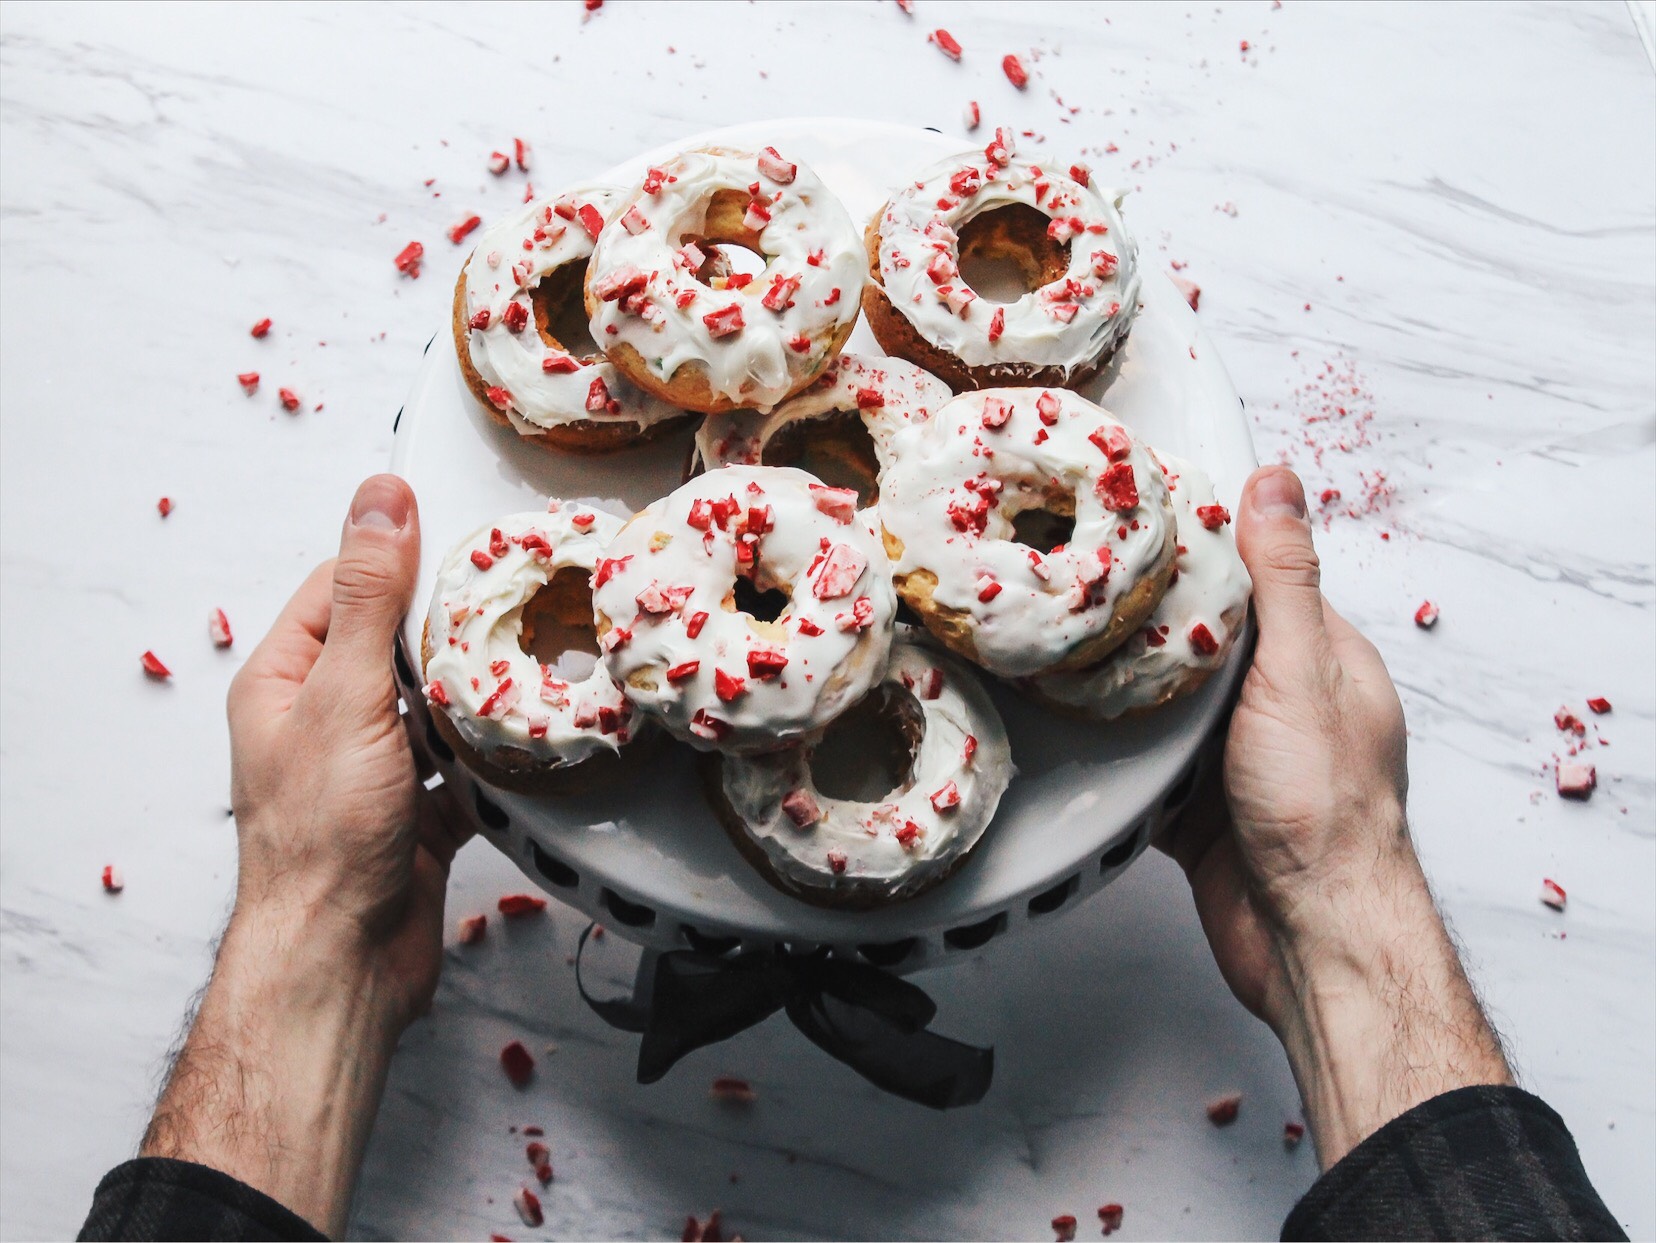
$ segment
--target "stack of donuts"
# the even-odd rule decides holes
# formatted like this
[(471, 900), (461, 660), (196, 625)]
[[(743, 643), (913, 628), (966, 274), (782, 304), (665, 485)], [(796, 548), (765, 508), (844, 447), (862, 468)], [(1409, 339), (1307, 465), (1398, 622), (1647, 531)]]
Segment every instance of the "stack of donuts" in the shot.
[[(983, 149), (928, 168), (880, 208), (862, 233), (811, 169), (775, 148), (687, 150), (627, 186), (580, 186), (529, 204), (483, 233), (454, 290), (454, 338), (462, 372), (484, 411), (552, 453), (616, 453), (697, 420), (684, 484), (626, 519), (574, 498), (491, 522), (454, 547), (441, 565), (423, 633), (424, 692), (442, 736), (486, 782), (553, 797), (634, 780), (649, 749), (675, 742), (699, 751), (710, 806), (745, 858), (776, 887), (820, 905), (866, 908), (913, 896), (945, 880), (981, 841), (1015, 772), (1008, 737), (983, 681), (995, 677), (1066, 717), (1115, 722), (1191, 692), (1224, 661), (1246, 614), (1250, 588), (1223, 508), (1201, 470), (1155, 450), (1075, 388), (1099, 374), (1127, 338), (1140, 302), (1137, 254), (1115, 195), (1094, 185), (1087, 168), (1026, 161), (1004, 129)], [(1006, 302), (979, 291), (961, 268), (995, 261), (1021, 275), (1026, 292)], [(843, 352), (861, 313), (885, 355)]]

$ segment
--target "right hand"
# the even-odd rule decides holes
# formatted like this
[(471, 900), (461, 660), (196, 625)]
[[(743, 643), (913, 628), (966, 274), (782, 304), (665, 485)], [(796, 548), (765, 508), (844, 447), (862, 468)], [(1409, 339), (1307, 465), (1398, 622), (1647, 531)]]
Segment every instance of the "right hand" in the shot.
[(1158, 842), (1183, 868), (1221, 974), (1242, 1003), (1272, 1026), (1287, 1048), (1324, 1161), (1329, 1163), (1390, 1117), (1451, 1086), (1511, 1081), (1497, 1041), (1481, 1012), (1433, 902), (1410, 839), (1406, 817), (1406, 731), (1400, 700), (1377, 650), (1323, 599), (1303, 486), (1285, 466), (1257, 470), (1244, 489), (1236, 519), (1238, 549), (1253, 578), (1258, 644), (1229, 726), (1221, 782), (1209, 782)]

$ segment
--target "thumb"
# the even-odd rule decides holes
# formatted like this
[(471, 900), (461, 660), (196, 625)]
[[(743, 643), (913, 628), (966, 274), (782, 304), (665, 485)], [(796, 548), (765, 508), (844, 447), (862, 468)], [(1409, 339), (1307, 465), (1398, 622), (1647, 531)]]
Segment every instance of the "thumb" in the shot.
[(390, 677), (391, 644), (411, 598), (417, 574), (420, 540), (417, 507), (411, 490), (403, 480), (391, 474), (379, 474), (364, 481), (356, 492), (342, 534), (340, 552), (333, 569), (332, 603), (325, 646), (319, 661), (349, 675), (370, 671)]
[(1288, 467), (1274, 466), (1257, 470), (1245, 485), (1236, 522), (1237, 547), (1253, 581), (1254, 603), (1262, 645), (1324, 646), (1327, 642), (1320, 585), (1320, 565), (1313, 543), (1303, 485)]

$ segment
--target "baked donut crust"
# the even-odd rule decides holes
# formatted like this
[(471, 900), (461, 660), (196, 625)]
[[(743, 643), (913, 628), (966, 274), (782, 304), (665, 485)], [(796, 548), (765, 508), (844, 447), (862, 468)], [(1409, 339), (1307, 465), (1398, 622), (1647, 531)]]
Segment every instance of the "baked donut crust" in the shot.
[[(678, 407), (709, 414), (749, 407), (768, 411), (814, 382), (844, 347), (856, 323), (864, 281), (854, 227), (843, 207), (807, 166), (783, 159), (772, 147), (753, 153), (713, 148), (683, 153), (645, 174), (600, 233), (586, 281), (585, 302), (594, 337), (616, 368), (638, 387)], [(754, 277), (707, 279), (708, 251), (722, 245), (741, 247), (765, 257), (765, 269)]]
[[(898, 774), (894, 784), (865, 800), (828, 796), (818, 789), (813, 765), (827, 729), (787, 751), (752, 757), (714, 755), (703, 761), (701, 773), (708, 802), (738, 850), (772, 886), (817, 906), (865, 911), (920, 895), (953, 875), (982, 840), (1014, 771), (1005, 731), (993, 704), (968, 668), (932, 648), (903, 640), (894, 645), (886, 676), (857, 707), (888, 722), (882, 730), (870, 719), (840, 722), (855, 742), (858, 766)], [(883, 757), (867, 751), (882, 744), (890, 726), (896, 726), (903, 754)]]
[[(491, 420), (514, 432), (523, 440), (549, 451), (593, 455), (614, 452), (657, 439), (682, 427), (692, 416), (687, 412), (680, 417), (663, 419), (644, 425), (611, 421), (578, 420), (550, 427), (524, 430), (532, 425), (515, 421), (488, 396), (489, 384), (478, 371), (471, 357), (469, 343), (470, 330), (466, 314), (466, 297), (469, 260), (457, 277), (453, 300), (451, 323), (452, 336), (462, 375), (479, 405)], [(564, 347), (544, 329), (543, 338), (556, 348)]]
[[(1176, 524), (1163, 471), (1149, 451), (1106, 411), (1067, 390), (1010, 388), (965, 394), (948, 403), (925, 425), (904, 430), (891, 443), (892, 465), (882, 474), (881, 533), (899, 596), (946, 648), (1001, 676), (1019, 678), (1085, 667), (1100, 660), (1142, 626), (1168, 589), (1177, 548)], [(1071, 532), (1042, 551), (1021, 538), (1016, 523), (1028, 511), (1042, 511)]]
[[(995, 387), (1076, 387), (1100, 372), (1124, 342), (1138, 308), (1137, 248), (1119, 215), (1120, 196), (1093, 187), (1090, 170), (1077, 162), (1067, 170), (1015, 158), (1011, 133), (1001, 128), (983, 152), (955, 156), (930, 168), (878, 210), (863, 233), (868, 279), (863, 291), (864, 312), (881, 347), (942, 377), (957, 393)], [(961, 273), (960, 262), (976, 258), (1011, 261), (1019, 267), (1028, 291), (1012, 301), (996, 304), (980, 294)]]
[[(499, 747), (486, 755), (463, 737), (446, 712), (433, 704), (427, 707), (434, 728), (464, 766), (488, 784), (517, 793), (548, 796), (569, 796), (597, 793), (639, 772), (641, 762), (660, 749), (660, 734), (646, 729), (617, 752), (600, 752), (571, 764), (549, 769), (543, 760), (517, 748)], [(422, 630), (422, 668), (431, 661), (431, 654), (429, 620)]]

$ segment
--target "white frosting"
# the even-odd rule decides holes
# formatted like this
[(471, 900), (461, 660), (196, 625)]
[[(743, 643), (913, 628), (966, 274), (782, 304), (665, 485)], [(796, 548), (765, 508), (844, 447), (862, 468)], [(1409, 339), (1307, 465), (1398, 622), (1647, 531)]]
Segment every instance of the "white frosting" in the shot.
[(616, 188), (588, 185), (525, 205), (482, 233), (465, 271), (469, 353), (472, 364), (489, 388), (504, 391), (490, 396), (496, 407), (505, 410), (520, 433), (531, 435), (539, 430), (581, 421), (646, 425), (682, 415), (682, 411), (632, 386), (603, 356), (586, 361), (547, 345), (537, 330), (528, 291), (558, 269), (585, 261), (593, 253), (592, 210), (606, 219), (622, 194)]
[[(979, 664), (1006, 677), (1027, 676), (1050, 669), (1082, 643), (1107, 630), (1119, 599), (1173, 556), (1174, 521), (1163, 473), (1151, 455), (1109, 413), (1067, 389), (1009, 388), (963, 394), (944, 406), (929, 422), (901, 431), (891, 442), (892, 465), (881, 477), (880, 521), (904, 546), (894, 571), (900, 576), (927, 569), (938, 579), (932, 602), (968, 615)], [(1014, 540), (1013, 514), (1041, 506), (1054, 491), (1074, 495), (1074, 531), (1066, 546), (1044, 554)], [(1111, 485), (1131, 483), (1132, 495)]]
[(1014, 773), (1006, 732), (990, 699), (963, 663), (915, 644), (900, 641), (893, 645), (885, 681), (909, 694), (918, 707), (921, 729), (908, 782), (875, 803), (831, 799), (818, 792), (811, 773), (812, 745), (760, 756), (725, 756), (720, 764), (724, 797), (773, 868), (795, 886), (831, 892), (837, 889), (877, 890), (883, 898), (896, 898), (924, 887), (978, 843)]
[[(632, 701), (697, 748), (742, 751), (772, 750), (831, 720), (865, 693), (882, 675), (891, 642), (895, 599), (888, 563), (872, 523), (854, 510), (855, 493), (825, 487), (797, 468), (728, 467), (699, 476), (634, 516), (613, 541), (595, 577), (594, 605), (610, 667)], [(762, 590), (779, 589), (791, 598), (775, 622), (761, 622), (738, 610), (731, 597), (739, 572)]]
[[(1126, 230), (1119, 210), (1123, 194), (1082, 183), (1059, 165), (1024, 161), (1010, 155), (1011, 137), (1002, 129), (987, 152), (1007, 151), (1005, 166), (985, 152), (967, 153), (938, 163), (885, 206), (879, 225), (879, 278), (889, 300), (923, 338), (974, 368), (1016, 363), (1063, 367), (1069, 372), (1092, 365), (1126, 335), (1137, 309), (1140, 285), (1136, 244)], [(1064, 276), (1007, 304), (981, 299), (959, 276), (958, 228), (983, 212), (1013, 204), (1027, 204), (1050, 217), (1049, 234), (1069, 243), (1070, 261)]]
[(749, 409), (707, 416), (697, 433), (696, 452), (699, 463), (708, 468), (740, 464), (761, 465), (766, 445), (786, 426), (842, 412), (858, 413), (873, 442), (880, 469), (887, 464), (890, 438), (908, 424), (922, 422), (953, 397), (950, 388), (939, 379), (913, 364), (894, 358), (841, 354), (820, 379), (767, 415)]
[(632, 710), (600, 658), (586, 675), (573, 680), (520, 648), (524, 605), (562, 568), (592, 572), (603, 550), (623, 525), (617, 517), (572, 502), (554, 503), (552, 511), (515, 514), (473, 533), (449, 552), (440, 568), (428, 615), (431, 656), (425, 667), (427, 701), (447, 714), (465, 740), (486, 755), (503, 747), (524, 752), (552, 766), (570, 764), (602, 751), (615, 751), (630, 737)]
[[(1217, 506), (1211, 481), (1202, 470), (1167, 454), (1158, 454), (1169, 482), (1177, 521), (1178, 545), (1176, 577), (1146, 626), (1098, 665), (1083, 670), (1037, 677), (1032, 682), (1040, 695), (1099, 719), (1111, 719), (1131, 710), (1153, 707), (1196, 685), (1194, 674), (1219, 668), (1237, 637), (1251, 593), (1251, 580), (1237, 552), (1228, 513)], [(1204, 626), (1205, 637), (1195, 630)]]
[[(858, 234), (843, 206), (807, 166), (769, 154), (758, 155), (725, 151), (694, 151), (681, 154), (649, 174), (600, 234), (589, 271), (587, 288), (593, 338), (607, 351), (613, 341), (631, 345), (664, 383), (687, 362), (700, 366), (714, 392), (741, 405), (769, 410), (819, 373), (830, 359), (836, 335), (857, 316), (866, 272)], [(686, 240), (702, 237), (709, 202), (721, 190), (750, 195), (747, 221), (767, 264), (745, 287), (714, 289), (697, 278), (694, 252), (682, 249)], [(737, 317), (741, 327), (726, 331)]]

